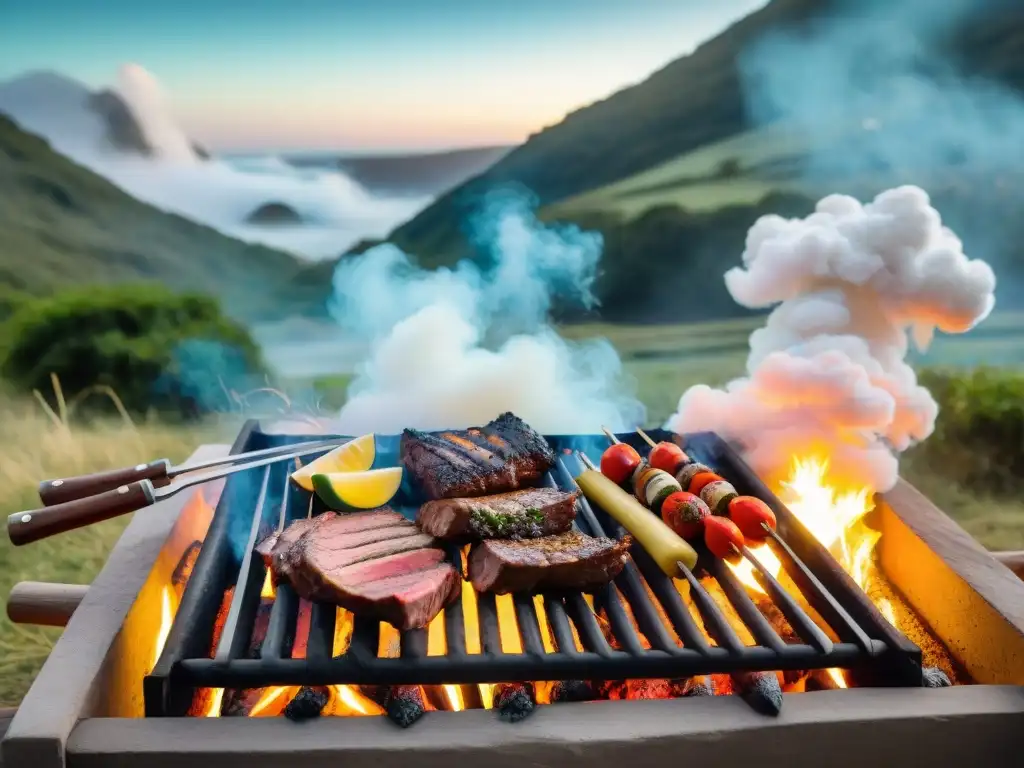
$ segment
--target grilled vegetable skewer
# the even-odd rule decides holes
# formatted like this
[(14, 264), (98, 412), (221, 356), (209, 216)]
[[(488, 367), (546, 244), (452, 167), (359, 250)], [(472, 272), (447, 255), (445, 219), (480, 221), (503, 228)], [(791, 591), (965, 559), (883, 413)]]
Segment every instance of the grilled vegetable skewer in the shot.
[(661, 520), (611, 480), (600, 473), (583, 453), (577, 453), (586, 468), (575, 480), (585, 496), (621, 524), (641, 545), (666, 575), (675, 578), (681, 573), (680, 566), (688, 570), (696, 566), (697, 552)]
[(656, 443), (639, 427), (636, 432), (651, 446), (651, 451), (648, 457), (648, 463), (653, 467), (674, 475), (686, 464), (691, 462), (689, 457), (679, 446), (672, 442), (664, 441)]
[(775, 514), (767, 504), (760, 499), (748, 496), (738, 496), (728, 501), (728, 516), (742, 532), (746, 539), (757, 542), (763, 541), (770, 537), (776, 529), (777, 523)]
[(601, 428), (612, 444), (602, 455), (601, 462), (601, 472), (617, 484), (621, 485), (631, 478), (643, 461), (638, 452), (631, 446), (622, 442), (606, 427)]

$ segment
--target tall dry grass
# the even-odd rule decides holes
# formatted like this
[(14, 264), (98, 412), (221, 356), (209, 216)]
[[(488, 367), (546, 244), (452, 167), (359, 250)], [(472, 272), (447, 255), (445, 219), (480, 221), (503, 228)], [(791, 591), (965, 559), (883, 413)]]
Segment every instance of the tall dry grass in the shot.
[[(50, 408), (41, 397), (30, 399), (0, 395), (0, 511), (4, 515), (39, 506), (37, 484), (44, 479), (87, 473), (162, 457), (181, 462), (200, 444), (221, 431), (216, 425), (187, 426), (169, 425), (150, 420), (135, 422), (122, 410), (114, 392), (93, 392), (89, 395), (110, 398), (121, 415), (114, 418), (78, 424), (72, 419), (82, 400), (66, 402), (55, 384), (57, 408)], [(61, 631), (13, 624), (6, 618), (6, 598), (17, 581), (32, 580), (87, 584), (95, 577), (128, 520), (127, 516), (22, 547), (13, 547), (5, 534), (0, 535), (0, 597), (5, 607), (0, 623), (0, 705), (15, 705), (23, 696)]]

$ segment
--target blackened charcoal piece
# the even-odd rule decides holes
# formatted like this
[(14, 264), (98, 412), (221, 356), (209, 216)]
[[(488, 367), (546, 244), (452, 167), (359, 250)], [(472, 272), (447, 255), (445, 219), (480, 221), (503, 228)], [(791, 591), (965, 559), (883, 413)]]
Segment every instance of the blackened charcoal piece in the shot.
[(564, 703), (575, 702), (583, 702), (595, 700), (597, 694), (592, 683), (588, 681), (578, 680), (569, 680), (567, 681), (561, 681), (556, 683), (552, 692), (551, 700), (553, 703), (560, 702)]
[(494, 703), (501, 719), (507, 722), (515, 723), (523, 720), (533, 712), (535, 705), (533, 688), (531, 684), (506, 683), (497, 685), (494, 692)]
[(330, 695), (328, 689), (324, 687), (311, 687), (307, 686), (302, 688), (287, 705), (284, 710), (284, 716), (295, 723), (319, 717), (329, 701)]
[(932, 688), (951, 687), (952, 683), (948, 676), (940, 669), (936, 667), (927, 667), (922, 670), (923, 678), (923, 687)]
[(714, 696), (715, 692), (714, 682), (710, 676), (694, 676), (682, 682), (682, 697)]
[(757, 672), (753, 673), (735, 673), (731, 676), (736, 692), (758, 713), (770, 716), (777, 716), (781, 711), (783, 700), (782, 692), (777, 675), (773, 672)]
[(385, 699), (384, 708), (389, 719), (397, 725), (403, 728), (407, 728), (421, 718), (424, 713), (425, 709), (420, 686), (394, 686), (389, 691)]

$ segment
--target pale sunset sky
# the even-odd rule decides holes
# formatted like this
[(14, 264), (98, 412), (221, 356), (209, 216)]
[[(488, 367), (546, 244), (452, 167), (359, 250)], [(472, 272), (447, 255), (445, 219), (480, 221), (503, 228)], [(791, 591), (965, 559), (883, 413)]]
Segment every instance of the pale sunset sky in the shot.
[(173, 112), (192, 137), (218, 151), (293, 150), (297, 149), (404, 150), (516, 143), (570, 111), (638, 81), (766, 2), (761, 0), (59, 0), (0, 1), (0, 81), (30, 70), (54, 70), (96, 88), (113, 84), (118, 66), (131, 61), (149, 70), (163, 86)]

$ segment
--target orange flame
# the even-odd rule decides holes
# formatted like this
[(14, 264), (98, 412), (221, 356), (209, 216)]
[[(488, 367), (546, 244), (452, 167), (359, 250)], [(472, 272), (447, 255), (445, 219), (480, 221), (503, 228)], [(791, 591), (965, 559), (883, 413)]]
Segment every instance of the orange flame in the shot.
[(167, 640), (173, 621), (176, 610), (177, 595), (172, 585), (165, 585), (161, 591), (161, 610), (160, 621), (156, 635), (153, 659), (150, 667), (151, 671), (156, 666)]
[[(869, 595), (876, 576), (873, 553), (881, 534), (867, 527), (863, 518), (873, 507), (871, 488), (846, 485), (830, 469), (830, 461), (825, 457), (811, 455), (794, 459), (788, 477), (778, 483), (780, 498), (813, 536), (828, 549), (860, 588)], [(775, 576), (781, 571), (781, 562), (766, 544), (752, 550), (761, 563)], [(751, 589), (764, 592), (753, 576), (753, 566), (745, 559), (736, 564), (730, 564), (740, 580)], [(892, 605), (884, 598), (876, 598), (876, 606), (894, 626), (896, 621)], [(827, 671), (838, 687), (847, 688), (847, 683), (841, 670), (831, 669)]]
[(264, 582), (261, 591), (261, 599), (274, 599), (276, 596), (276, 590), (272, 582), (270, 569), (268, 568), (266, 572)]

